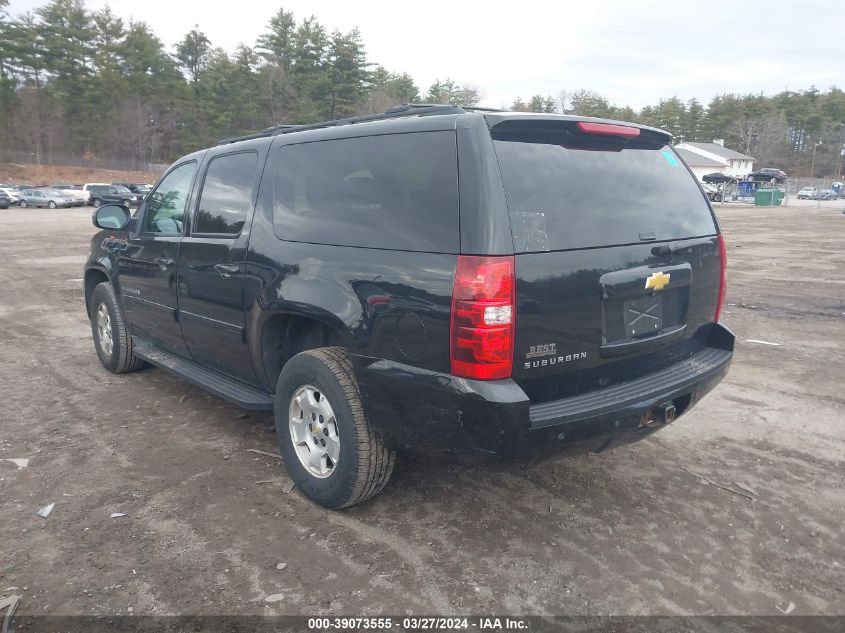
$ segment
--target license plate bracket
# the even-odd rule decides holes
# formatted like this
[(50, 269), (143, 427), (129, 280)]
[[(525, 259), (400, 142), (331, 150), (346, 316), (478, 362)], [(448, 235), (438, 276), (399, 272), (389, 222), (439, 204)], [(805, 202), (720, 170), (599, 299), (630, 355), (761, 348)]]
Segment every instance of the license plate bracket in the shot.
[(663, 328), (663, 307), (661, 295), (655, 294), (624, 300), (624, 312), (623, 316), (626, 336), (630, 338), (638, 338), (653, 335), (660, 332)]

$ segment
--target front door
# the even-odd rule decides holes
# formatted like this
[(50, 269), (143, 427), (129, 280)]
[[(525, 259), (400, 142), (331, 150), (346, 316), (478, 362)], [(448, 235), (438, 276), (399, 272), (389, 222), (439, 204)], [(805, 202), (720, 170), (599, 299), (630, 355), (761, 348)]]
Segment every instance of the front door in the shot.
[(257, 382), (247, 343), (243, 302), (244, 270), (248, 241), (248, 224), (257, 187), (259, 153), (254, 150), (216, 156), (209, 161), (195, 207), (190, 233), (181, 243), (178, 262), (179, 315), (183, 335), (192, 357), (200, 363), (248, 382)]
[(130, 328), (131, 333), (153, 342), (164, 349), (185, 356), (189, 356), (178, 323), (177, 277), (177, 263), (180, 243), (182, 239), (187, 205), (197, 168), (195, 160), (174, 167), (161, 181), (140, 212), (138, 233), (131, 234), (118, 259), (118, 288)]

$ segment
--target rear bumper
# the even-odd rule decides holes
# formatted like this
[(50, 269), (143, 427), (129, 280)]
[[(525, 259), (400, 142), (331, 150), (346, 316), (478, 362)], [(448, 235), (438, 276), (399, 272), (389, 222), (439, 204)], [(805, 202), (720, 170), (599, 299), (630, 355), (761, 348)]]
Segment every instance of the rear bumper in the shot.
[(694, 355), (665, 369), (594, 392), (540, 404), (532, 404), (524, 392), (513, 380), (477, 381), (420, 369), (389, 361), (358, 358), (358, 376), (363, 401), (368, 418), (394, 447), (426, 454), (475, 454), (504, 455), (525, 453), (597, 451), (638, 440), (665, 425), (654, 421), (658, 407), (673, 405), (678, 416), (687, 411), (724, 378), (733, 358), (734, 334), (721, 324), (715, 324), (708, 345)]

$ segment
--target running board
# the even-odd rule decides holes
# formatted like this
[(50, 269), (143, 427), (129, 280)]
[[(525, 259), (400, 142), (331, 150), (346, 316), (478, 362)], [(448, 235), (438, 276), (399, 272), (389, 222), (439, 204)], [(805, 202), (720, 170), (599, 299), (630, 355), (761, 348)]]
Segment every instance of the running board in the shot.
[(145, 341), (133, 336), (132, 340), (135, 355), (156, 366), (170, 371), (187, 381), (242, 408), (253, 410), (273, 411), (273, 399), (272, 395), (191, 361), (162, 350)]

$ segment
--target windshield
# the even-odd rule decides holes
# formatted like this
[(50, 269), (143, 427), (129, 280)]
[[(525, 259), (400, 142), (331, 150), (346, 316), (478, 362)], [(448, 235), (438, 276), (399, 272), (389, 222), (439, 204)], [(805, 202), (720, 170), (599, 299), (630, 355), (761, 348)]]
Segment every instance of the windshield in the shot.
[(573, 249), (713, 235), (716, 230), (709, 206), (696, 181), (672, 149), (661, 142), (598, 139), (594, 136), (586, 138), (558, 130), (514, 130), (499, 132), (494, 131), (494, 143), (505, 188), (516, 252)]

